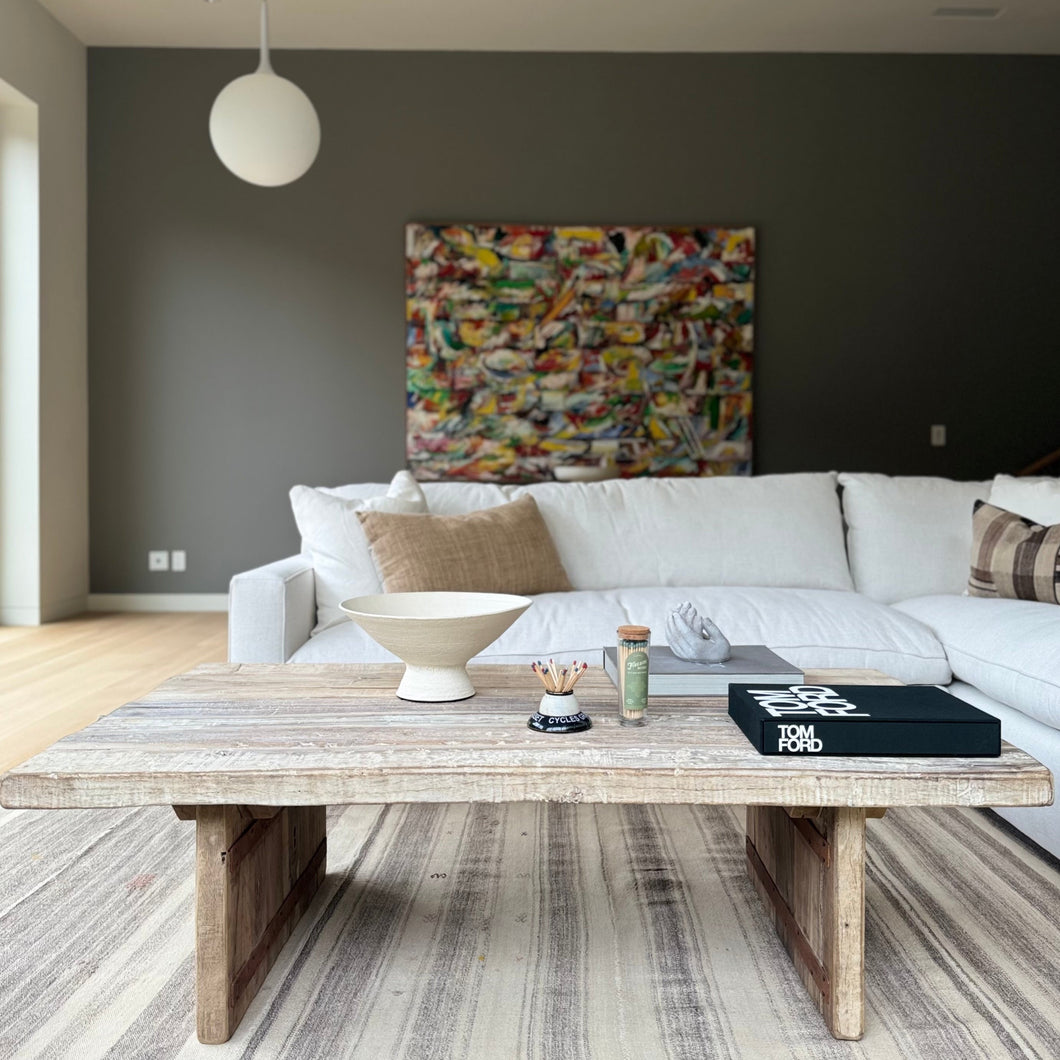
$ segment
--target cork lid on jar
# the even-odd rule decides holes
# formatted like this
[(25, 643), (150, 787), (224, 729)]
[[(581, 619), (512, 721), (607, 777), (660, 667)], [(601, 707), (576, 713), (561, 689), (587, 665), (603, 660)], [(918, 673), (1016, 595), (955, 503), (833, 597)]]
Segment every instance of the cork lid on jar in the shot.
[(617, 634), (620, 639), (627, 640), (645, 640), (649, 638), (650, 634), (650, 627), (635, 625), (624, 625), (617, 628)]

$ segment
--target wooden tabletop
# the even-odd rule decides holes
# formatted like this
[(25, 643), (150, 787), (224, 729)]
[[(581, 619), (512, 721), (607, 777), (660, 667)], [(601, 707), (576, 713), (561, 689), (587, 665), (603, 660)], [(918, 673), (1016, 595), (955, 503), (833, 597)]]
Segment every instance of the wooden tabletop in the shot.
[[(1000, 758), (865, 758), (761, 756), (727, 716), (726, 698), (651, 698), (644, 728), (620, 727), (615, 689), (599, 669), (589, 671), (576, 689), (583, 707), (593, 718), (593, 729), (576, 735), (540, 734), (525, 726), (542, 693), (537, 679), (525, 667), (475, 666), (470, 669), (479, 694), (461, 703), (411, 704), (394, 697), (401, 665), (291, 665), (213, 664), (168, 680), (154, 691), (100, 719), (7, 773), (0, 782), (0, 804), (14, 808), (104, 807), (157, 804), (305, 805), (400, 802), (531, 801), (748, 804), (805, 806), (1040, 805), (1052, 802), (1051, 772), (1027, 754), (1005, 743)], [(808, 671), (807, 683), (897, 683), (874, 671)]]

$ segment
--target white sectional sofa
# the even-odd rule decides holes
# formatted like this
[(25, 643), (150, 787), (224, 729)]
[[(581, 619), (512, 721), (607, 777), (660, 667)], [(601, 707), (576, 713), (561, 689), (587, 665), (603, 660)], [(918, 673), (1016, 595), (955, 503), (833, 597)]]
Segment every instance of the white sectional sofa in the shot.
[[(734, 643), (765, 643), (800, 667), (872, 667), (910, 683), (935, 684), (1001, 718), (1004, 737), (1029, 751), (1057, 773), (1060, 766), (1060, 605), (962, 596), (968, 576), (973, 503), (990, 495), (991, 483), (862, 474), (811, 473), (744, 478), (623, 480), (588, 484), (547, 483), (513, 487), (473, 483), (423, 484), (428, 511), (453, 515), (502, 504), (528, 493), (537, 501), (574, 590), (537, 596), (534, 605), (476, 661), (525, 661), (551, 655), (595, 659), (621, 623), (648, 624), (659, 641), (668, 611), (687, 598), (712, 617)], [(230, 660), (240, 662), (371, 662), (393, 658), (332, 607), (317, 606), (317, 575), (310, 555), (301, 554), (235, 576), (230, 593)], [(1033, 839), (1060, 857), (1060, 807), (998, 811)], [(386, 495), (387, 484), (357, 484), (324, 491), (324, 512)], [(346, 583), (321, 585), (321, 599), (382, 591), (369, 562)]]

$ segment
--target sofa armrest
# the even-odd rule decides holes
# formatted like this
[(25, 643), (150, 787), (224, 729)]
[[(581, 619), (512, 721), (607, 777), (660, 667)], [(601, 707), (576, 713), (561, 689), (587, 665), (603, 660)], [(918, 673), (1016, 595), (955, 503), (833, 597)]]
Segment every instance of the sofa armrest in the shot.
[(308, 640), (316, 619), (315, 581), (313, 567), (308, 557), (301, 555), (286, 558), (236, 575), (231, 580), (229, 594), (229, 662), (286, 662), (297, 649)]

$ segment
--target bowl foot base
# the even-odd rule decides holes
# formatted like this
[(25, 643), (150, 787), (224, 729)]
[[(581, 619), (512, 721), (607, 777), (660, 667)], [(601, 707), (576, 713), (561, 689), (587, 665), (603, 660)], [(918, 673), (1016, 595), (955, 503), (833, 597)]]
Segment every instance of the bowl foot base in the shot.
[(396, 693), (399, 699), (416, 702), (451, 702), (472, 698), (475, 694), (475, 689), (464, 666), (415, 666), (407, 663), (405, 671)]

